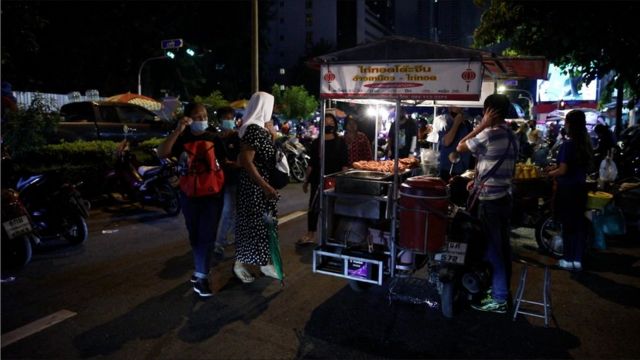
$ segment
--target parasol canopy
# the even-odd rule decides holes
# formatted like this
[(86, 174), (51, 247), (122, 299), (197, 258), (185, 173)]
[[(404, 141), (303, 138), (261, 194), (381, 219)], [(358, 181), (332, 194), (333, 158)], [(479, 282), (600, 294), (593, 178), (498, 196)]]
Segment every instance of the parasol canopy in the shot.
[(151, 111), (160, 111), (162, 108), (162, 103), (152, 98), (142, 95), (127, 93), (123, 94), (115, 95), (110, 97), (106, 99), (106, 101), (115, 102), (122, 102), (134, 104), (141, 106)]

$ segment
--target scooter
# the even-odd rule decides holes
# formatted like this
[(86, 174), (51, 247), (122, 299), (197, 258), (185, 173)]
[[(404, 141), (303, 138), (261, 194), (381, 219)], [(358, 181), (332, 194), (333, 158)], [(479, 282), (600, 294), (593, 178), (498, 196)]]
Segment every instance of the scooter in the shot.
[(178, 178), (175, 160), (169, 159), (160, 159), (154, 149), (153, 154), (160, 164), (156, 166), (140, 166), (135, 156), (130, 150), (130, 145), (125, 135), (124, 140), (118, 144), (116, 151), (116, 161), (113, 169), (107, 174), (104, 192), (114, 198), (120, 197), (125, 200), (137, 201), (141, 204), (160, 207), (170, 216), (177, 216), (180, 212), (181, 208), (177, 186)]
[(286, 140), (282, 145), (283, 150), (287, 157), (287, 161), (290, 167), (290, 177), (294, 180), (298, 182), (304, 181), (308, 164), (310, 157), (306, 153), (305, 147), (299, 142), (297, 138), (293, 137)]
[(53, 173), (45, 173), (18, 179), (16, 189), (19, 193), (19, 198), (28, 212), (35, 235), (32, 239), (32, 245), (37, 246), (52, 240), (63, 239), (72, 245), (79, 245), (88, 239), (88, 230), (86, 219), (89, 214), (90, 203), (84, 199), (76, 188), (77, 184), (71, 184), (63, 180), (61, 175)]
[(20, 199), (19, 194), (15, 189), (2, 189), (2, 205), (1, 209), (2, 223), (1, 253), (2, 259), (2, 270), (19, 270), (31, 261), (33, 249), (32, 244), (35, 240), (36, 235), (34, 234), (33, 227), (29, 213)]

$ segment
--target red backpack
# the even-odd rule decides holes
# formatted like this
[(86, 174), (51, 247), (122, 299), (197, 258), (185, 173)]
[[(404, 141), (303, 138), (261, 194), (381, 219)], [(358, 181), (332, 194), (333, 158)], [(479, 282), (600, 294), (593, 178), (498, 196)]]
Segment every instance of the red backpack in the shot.
[(181, 190), (189, 197), (199, 197), (213, 195), (217, 194), (221, 191), (224, 184), (224, 173), (217, 160), (214, 149), (214, 144), (212, 141), (200, 140), (189, 142), (184, 144), (184, 150), (187, 155), (186, 168), (179, 182)]

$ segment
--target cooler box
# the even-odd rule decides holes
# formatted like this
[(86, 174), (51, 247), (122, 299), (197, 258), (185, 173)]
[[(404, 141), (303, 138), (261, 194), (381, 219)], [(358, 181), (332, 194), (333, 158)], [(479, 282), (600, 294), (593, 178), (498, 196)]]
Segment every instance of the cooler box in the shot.
[(448, 212), (449, 198), (445, 182), (438, 177), (422, 176), (418, 176), (407, 179), (401, 186), (399, 193), (399, 209), (400, 231), (399, 244), (401, 248), (410, 249), (417, 253), (423, 254), (436, 252), (444, 245), (448, 224)]

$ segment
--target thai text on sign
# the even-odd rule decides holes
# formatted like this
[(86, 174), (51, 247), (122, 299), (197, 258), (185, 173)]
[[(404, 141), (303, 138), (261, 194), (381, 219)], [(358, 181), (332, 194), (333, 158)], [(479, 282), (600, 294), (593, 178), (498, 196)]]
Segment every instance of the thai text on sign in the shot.
[(349, 64), (322, 64), (321, 69), (321, 80), (320, 97), (325, 98), (389, 98), (435, 100), (449, 100), (476, 101), (480, 98), (482, 79), (482, 62), (458, 61), (442, 61), (440, 62), (421, 62)]

